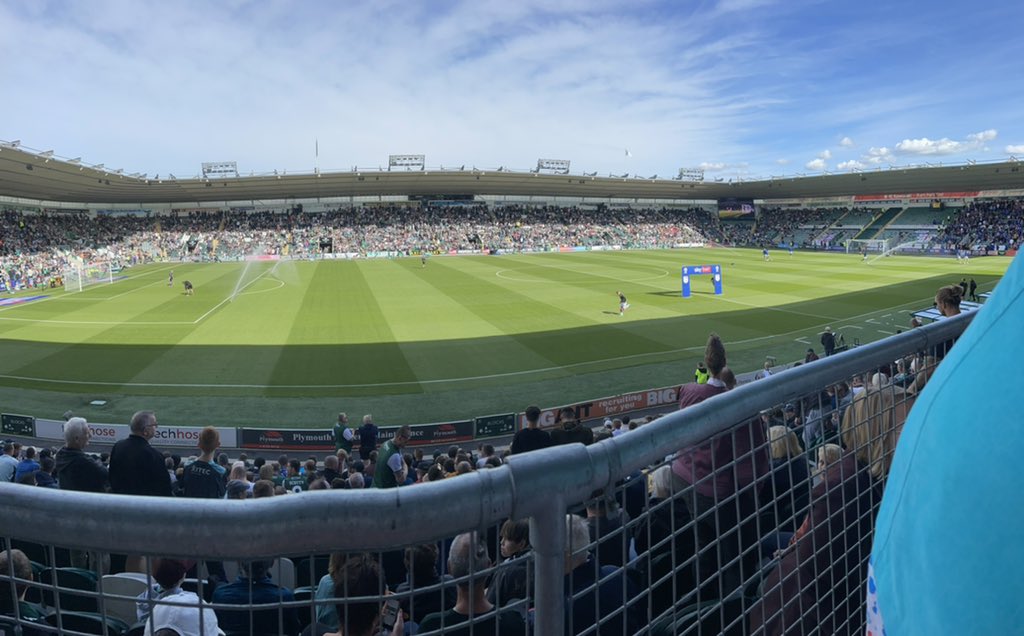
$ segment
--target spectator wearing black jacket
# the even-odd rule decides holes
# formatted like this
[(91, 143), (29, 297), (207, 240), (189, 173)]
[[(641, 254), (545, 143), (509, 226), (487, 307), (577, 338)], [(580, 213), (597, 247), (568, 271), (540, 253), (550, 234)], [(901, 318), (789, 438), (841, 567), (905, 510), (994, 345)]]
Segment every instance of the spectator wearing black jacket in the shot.
[(86, 454), (84, 450), (92, 436), (86, 420), (80, 417), (73, 417), (64, 424), (65, 446), (58, 451), (56, 457), (56, 473), (59, 486), (62, 490), (85, 492), (106, 492), (109, 486), (108, 469), (102, 463)]
[(379, 433), (379, 429), (373, 422), (372, 415), (368, 414), (363, 416), (362, 425), (358, 430), (360, 442), (360, 450), (359, 448), (360, 458), (364, 461), (369, 460), (372, 452), (376, 450)]
[(121, 494), (156, 496), (172, 496), (170, 477), (166, 469), (165, 460), (162, 454), (150, 445), (149, 440), (153, 438), (158, 424), (155, 413), (151, 411), (141, 411), (134, 414), (131, 421), (129, 437), (116, 443), (111, 451), (109, 474), (112, 493)]
[(570, 407), (564, 407), (560, 412), (561, 428), (555, 429), (551, 434), (552, 445), (562, 445), (577, 442), (588, 445), (594, 442), (593, 430), (583, 425), (576, 417), (575, 411)]
[[(118, 441), (111, 451), (109, 463), (109, 478), (112, 492), (116, 494), (151, 496), (172, 496), (170, 476), (166, 468), (165, 459), (162, 454), (150, 445), (149, 440), (153, 438), (158, 424), (155, 413), (151, 411), (139, 411), (133, 415), (130, 424), (130, 435), (125, 439)], [(147, 571), (144, 559), (141, 555), (128, 555), (124, 567), (125, 571), (142, 572)]]
[[(105, 493), (109, 488), (108, 469), (98, 460), (83, 452), (92, 436), (86, 420), (81, 417), (72, 417), (64, 425), (65, 446), (56, 453), (56, 474), (60, 489), (71, 491)], [(72, 566), (85, 568), (89, 567), (101, 575), (109, 570), (109, 556), (104, 554), (71, 551)]]
[(551, 435), (539, 427), (539, 420), (541, 413), (539, 406), (531, 405), (525, 410), (525, 416), (527, 423), (527, 427), (519, 431), (514, 436), (510, 448), (510, 454), (518, 454), (551, 446)]
[(832, 331), (831, 327), (825, 327), (825, 329), (821, 336), (821, 343), (824, 349), (825, 355), (827, 357), (833, 355), (836, 346), (835, 337)]

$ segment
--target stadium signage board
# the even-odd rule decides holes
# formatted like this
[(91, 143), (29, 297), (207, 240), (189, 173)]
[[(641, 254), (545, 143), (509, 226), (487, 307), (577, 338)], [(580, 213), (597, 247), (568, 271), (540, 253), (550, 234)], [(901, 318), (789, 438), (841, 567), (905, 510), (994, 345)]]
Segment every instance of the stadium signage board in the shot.
[[(179, 447), (196, 448), (202, 427), (183, 427), (160, 424), (157, 428), (151, 443), (159, 447)], [(88, 426), (91, 434), (91, 442), (103, 444), (116, 442), (129, 436), (130, 430), (129, 425), (96, 423), (90, 422)], [(36, 438), (52, 440), (63, 440), (63, 421), (41, 419), (36, 421)], [(235, 428), (217, 427), (222, 447), (237, 447), (237, 437)]]
[(981, 193), (978, 191), (958, 191), (956, 192), (939, 192), (905, 193), (873, 194), (867, 195), (855, 195), (852, 199), (856, 202), (905, 200), (910, 201), (926, 201), (948, 199), (956, 200), (961, 199), (975, 198)]
[[(455, 442), (466, 442), (474, 440), (474, 422), (470, 420), (418, 425), (412, 425), (412, 436), (409, 442), (409, 446), (424, 446), (448, 444)], [(399, 427), (381, 427), (379, 438), (381, 442), (391, 439)]]
[[(547, 408), (540, 412), (539, 427), (549, 429), (555, 427), (558, 412), (563, 408), (569, 407), (574, 410), (578, 419), (584, 421), (602, 419), (661, 406), (675, 406), (678, 394), (678, 385), (629, 393), (579, 403)], [(525, 414), (520, 414), (519, 429), (526, 428)]]
[(516, 431), (516, 416), (513, 412), (508, 414), (496, 415), (475, 418), (475, 434), (476, 438), (486, 438), (513, 435)]
[(334, 451), (335, 446), (333, 432), (329, 429), (308, 430), (290, 429), (252, 429), (242, 428), (240, 432), (240, 448), (266, 449)]
[(9, 414), (0, 414), (0, 431), (5, 435), (14, 435), (28, 437), (35, 437), (36, 433), (35, 429), (36, 419), (32, 416)]

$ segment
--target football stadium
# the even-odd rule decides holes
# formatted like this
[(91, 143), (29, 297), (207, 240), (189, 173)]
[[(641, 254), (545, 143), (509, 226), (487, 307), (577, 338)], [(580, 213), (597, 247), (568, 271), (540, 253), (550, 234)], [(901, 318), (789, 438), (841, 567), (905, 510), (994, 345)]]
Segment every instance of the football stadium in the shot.
[[(1013, 113), (941, 103), (934, 93), (882, 100), (910, 88), (879, 68), (870, 97), (827, 47), (804, 41), (804, 10), (725, 2), (702, 8), (452, 7), (379, 19), (381, 7), (294, 8), (285, 13), (259, 2), (227, 8), (120, 6), (115, 17), (0, 6), (0, 19), (18, 25), (0, 53), (52, 36), (39, 62), (12, 56), (11, 83), (42, 99), (5, 107), (22, 132), (0, 131), (0, 322), (0, 633), (189, 636), (599, 635), (607, 636), (1015, 633), (1021, 523), (1014, 472), (1024, 441), (1016, 421), (1024, 339), (1024, 179)], [(930, 140), (917, 126), (969, 111), (969, 132)], [(312, 168), (272, 168), (301, 134), (312, 139)], [(873, 24), (821, 9), (837, 50), (850, 23), (863, 36)], [(81, 123), (54, 115), (55, 82), (76, 93)], [(894, 9), (893, 22), (916, 26), (924, 18)], [(239, 153), (237, 161), (202, 161), (224, 149)], [(47, 147), (55, 138), (95, 158)], [(186, 30), (203, 55), (178, 46)], [(648, 53), (617, 43), (643, 40)]]

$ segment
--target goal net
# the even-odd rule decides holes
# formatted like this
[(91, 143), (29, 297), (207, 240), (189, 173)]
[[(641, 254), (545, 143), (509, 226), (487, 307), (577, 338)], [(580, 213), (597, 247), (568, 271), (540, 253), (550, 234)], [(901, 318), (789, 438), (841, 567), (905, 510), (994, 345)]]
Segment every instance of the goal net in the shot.
[(891, 249), (892, 238), (885, 239), (849, 239), (846, 243), (846, 253), (860, 253), (865, 251), (875, 253), (883, 253), (887, 252)]
[(100, 261), (73, 265), (62, 271), (62, 278), (65, 291), (81, 291), (87, 287), (95, 285), (113, 282), (113, 269), (110, 261)]

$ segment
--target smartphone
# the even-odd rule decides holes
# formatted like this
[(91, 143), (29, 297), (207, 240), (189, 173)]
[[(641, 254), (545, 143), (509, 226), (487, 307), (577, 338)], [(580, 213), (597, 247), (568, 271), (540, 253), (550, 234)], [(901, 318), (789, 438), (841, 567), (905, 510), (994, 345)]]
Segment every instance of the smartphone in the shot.
[(399, 601), (394, 599), (386, 601), (382, 620), (385, 630), (389, 632), (393, 629), (397, 620), (398, 614), (401, 611)]

